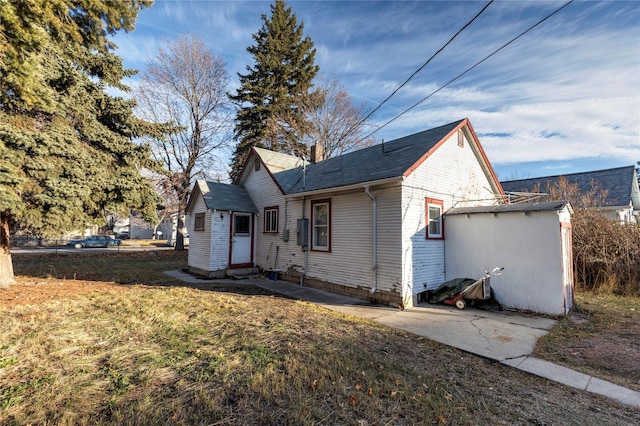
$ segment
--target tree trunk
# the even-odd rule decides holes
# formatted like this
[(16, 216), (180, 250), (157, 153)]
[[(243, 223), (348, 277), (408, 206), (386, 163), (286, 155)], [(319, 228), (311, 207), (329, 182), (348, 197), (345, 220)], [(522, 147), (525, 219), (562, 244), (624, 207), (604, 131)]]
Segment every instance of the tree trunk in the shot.
[(175, 250), (176, 251), (184, 251), (184, 221), (182, 217), (182, 211), (178, 211), (176, 239)]
[(9, 225), (10, 215), (8, 211), (0, 212), (0, 288), (6, 288), (10, 285), (15, 283), (15, 280), (10, 250), (10, 242)]

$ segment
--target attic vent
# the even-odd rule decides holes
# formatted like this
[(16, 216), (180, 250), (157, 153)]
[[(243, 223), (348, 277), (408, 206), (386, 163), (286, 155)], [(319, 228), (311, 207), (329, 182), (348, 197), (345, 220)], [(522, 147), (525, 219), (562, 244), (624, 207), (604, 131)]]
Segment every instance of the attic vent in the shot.
[(403, 151), (413, 147), (412, 143), (408, 145), (406, 145), (394, 148), (395, 147), (388, 148), (385, 150), (384, 155), (387, 155)]
[(462, 130), (460, 129), (458, 132), (458, 146), (460, 147), (464, 147), (464, 134)]

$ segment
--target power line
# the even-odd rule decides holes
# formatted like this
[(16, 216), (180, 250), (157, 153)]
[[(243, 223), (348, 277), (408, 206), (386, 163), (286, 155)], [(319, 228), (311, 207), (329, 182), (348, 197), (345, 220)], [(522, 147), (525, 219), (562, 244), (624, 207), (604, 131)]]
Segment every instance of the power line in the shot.
[[(455, 38), (470, 25), (492, 4), (494, 0), (490, 0), (477, 14), (460, 29), (450, 38), (448, 42), (439, 49), (423, 64), (414, 72), (397, 88), (384, 100), (363, 118), (359, 120), (348, 129), (344, 134), (348, 135), (361, 125), (377, 111), (402, 88), (418, 73), (423, 69), (440, 53), (450, 44), (452, 43)], [(375, 133), (375, 131), (366, 136), (368, 137)]]
[(569, 0), (569, 1), (530, 27), (479, 61), (434, 91), (385, 123), (378, 128), (367, 135), (364, 139), (368, 138), (409, 111), (428, 99), (460, 78), (511, 44), (559, 12), (573, 2), (575, 0)]
[(494, 0), (490, 0), (476, 15), (452, 36), (446, 44), (445, 44), (439, 49), (421, 66), (415, 71), (398, 87), (385, 99), (375, 108), (370, 112), (362, 119), (360, 121), (358, 125), (365, 121), (373, 115), (377, 111), (401, 89), (417, 74), (423, 69), (440, 53), (450, 44), (454, 41), (455, 38), (460, 34), (469, 26), (492, 4)]

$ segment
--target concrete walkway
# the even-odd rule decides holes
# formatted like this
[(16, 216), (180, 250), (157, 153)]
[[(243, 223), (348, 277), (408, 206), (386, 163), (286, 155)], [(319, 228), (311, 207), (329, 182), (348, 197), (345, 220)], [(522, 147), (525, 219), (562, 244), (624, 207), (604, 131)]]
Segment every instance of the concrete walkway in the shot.
[(530, 356), (538, 339), (548, 333), (555, 323), (552, 319), (507, 311), (500, 312), (489, 310), (469, 309), (459, 310), (454, 307), (442, 305), (422, 305), (403, 310), (377, 305), (373, 305), (365, 301), (287, 282), (253, 278), (242, 280), (202, 280), (180, 271), (167, 271), (166, 274), (185, 282), (203, 285), (209, 283), (230, 283), (237, 284), (241, 282), (263, 288), (275, 293), (296, 299), (312, 302), (332, 310), (372, 320), (381, 324), (403, 330), (481, 356), (498, 361), (504, 364), (553, 381), (585, 391), (605, 396), (624, 404), (640, 408), (640, 393), (541, 359)]

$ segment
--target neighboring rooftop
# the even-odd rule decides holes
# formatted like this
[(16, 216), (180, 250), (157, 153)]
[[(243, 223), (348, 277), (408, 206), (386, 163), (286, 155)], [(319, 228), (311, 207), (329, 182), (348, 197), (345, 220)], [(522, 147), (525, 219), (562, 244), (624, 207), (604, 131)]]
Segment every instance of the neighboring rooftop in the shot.
[(583, 193), (590, 191), (593, 183), (599, 184), (602, 189), (607, 191), (606, 206), (628, 206), (632, 201), (634, 209), (640, 209), (640, 195), (638, 191), (638, 184), (636, 171), (634, 166), (627, 166), (617, 168), (561, 175), (506, 181), (501, 182), (504, 191), (512, 193), (525, 193), (530, 192), (539, 183), (539, 192), (544, 192), (548, 184), (553, 186), (561, 176), (567, 179), (568, 183), (577, 185), (579, 191)]

